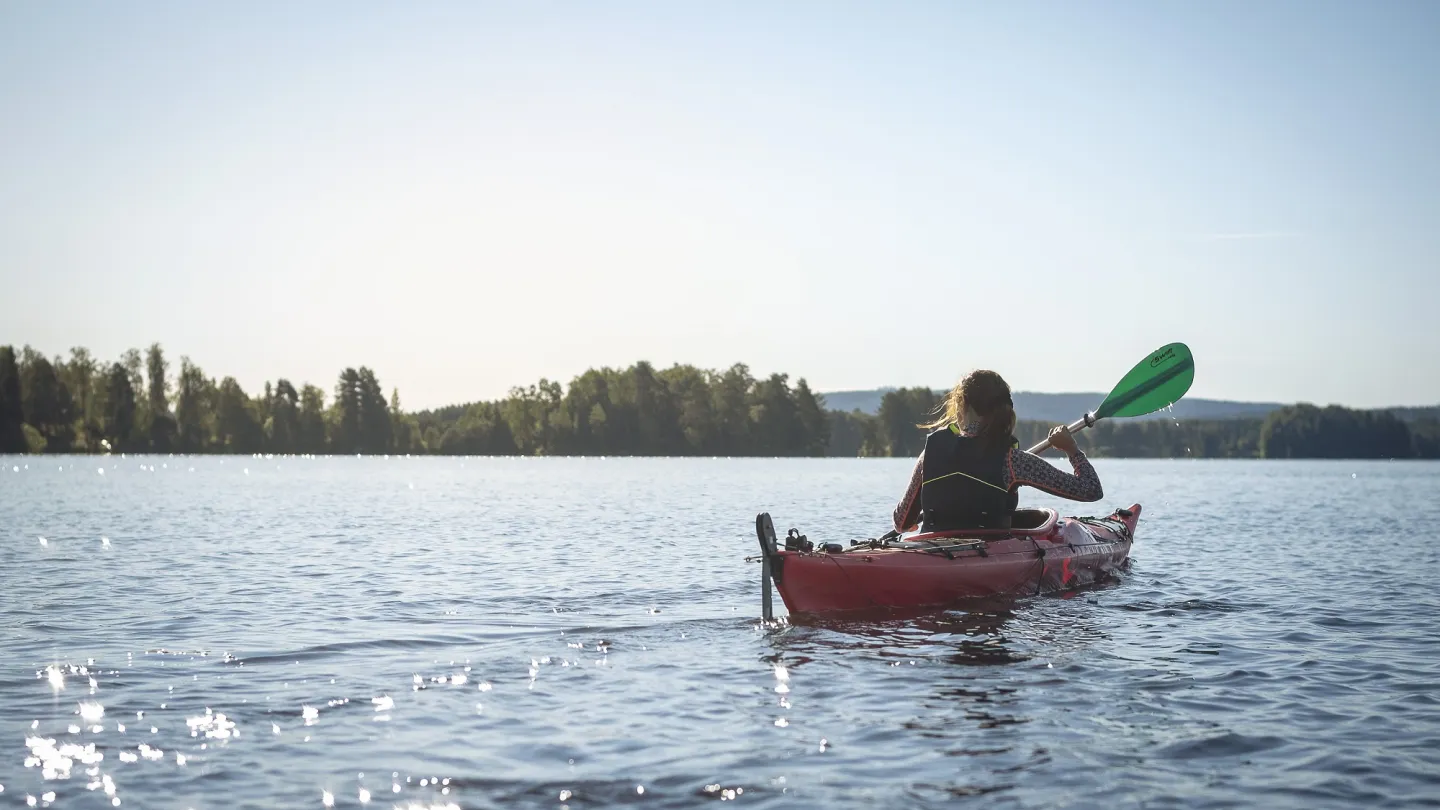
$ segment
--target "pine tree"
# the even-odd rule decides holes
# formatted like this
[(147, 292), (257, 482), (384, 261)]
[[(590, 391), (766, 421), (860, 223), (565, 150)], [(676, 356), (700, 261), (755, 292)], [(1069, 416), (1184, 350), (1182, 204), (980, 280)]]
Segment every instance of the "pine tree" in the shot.
[(97, 413), (96, 400), (104, 395), (104, 380), (97, 363), (88, 350), (82, 347), (72, 347), (69, 360), (59, 371), (63, 382), (74, 397), (74, 425), (79, 428), (80, 434), (77, 440), (77, 447), (87, 451), (93, 450), (100, 431)]
[(72, 425), (73, 403), (69, 390), (58, 375), (52, 362), (28, 346), (23, 349), (20, 370), (24, 419), (46, 439), (46, 451), (54, 453), (69, 452), (73, 437)]
[(134, 391), (130, 383), (130, 376), (126, 368), (119, 363), (113, 363), (105, 377), (105, 407), (100, 421), (102, 434), (111, 452), (123, 452), (129, 449), (130, 437), (133, 431), (136, 405)]
[(805, 379), (801, 378), (797, 383), (794, 393), (798, 422), (800, 430), (794, 450), (806, 456), (824, 456), (829, 445), (830, 433), (829, 417), (822, 404), (823, 398), (817, 398), (810, 389)]
[(288, 380), (280, 379), (269, 396), (269, 448), (272, 452), (286, 454), (299, 452), (300, 422), (299, 394)]
[(234, 377), (225, 377), (219, 385), (216, 407), (217, 441), (229, 453), (254, 453), (261, 451), (263, 434), (251, 401)]
[(177, 379), (176, 408), (175, 416), (178, 450), (187, 453), (202, 453), (208, 451), (212, 442), (214, 419), (214, 384), (188, 357), (182, 356), (180, 373)]
[(358, 371), (352, 368), (346, 368), (342, 372), (336, 386), (335, 392), (333, 429), (330, 444), (335, 453), (350, 454), (362, 452), (364, 446), (361, 428), (362, 396)]
[(326, 453), (328, 448), (326, 430), (324, 392), (318, 387), (306, 383), (300, 393), (300, 413), (298, 418), (296, 451), (301, 453), (316, 454)]
[(140, 396), (145, 389), (145, 358), (138, 349), (131, 348), (122, 354), (121, 363), (127, 369), (132, 389), (136, 395), (136, 407), (133, 426), (126, 436), (133, 436), (137, 445), (141, 445), (138, 449), (146, 449), (142, 446), (147, 442), (152, 421), (148, 397)]
[(13, 346), (0, 346), (0, 453), (24, 453), (29, 448), (24, 435), (24, 414), (21, 384), (21, 377)]
[(161, 345), (157, 341), (149, 347), (146, 357), (146, 366), (148, 378), (147, 400), (149, 421), (147, 431), (150, 447), (153, 452), (168, 452), (172, 450), (177, 427), (175, 419), (170, 413), (168, 392), (169, 388), (167, 378), (168, 364), (165, 359)]
[(360, 453), (382, 454), (391, 452), (393, 440), (393, 428), (388, 406), (381, 386), (372, 370), (362, 366), (357, 375), (359, 408)]

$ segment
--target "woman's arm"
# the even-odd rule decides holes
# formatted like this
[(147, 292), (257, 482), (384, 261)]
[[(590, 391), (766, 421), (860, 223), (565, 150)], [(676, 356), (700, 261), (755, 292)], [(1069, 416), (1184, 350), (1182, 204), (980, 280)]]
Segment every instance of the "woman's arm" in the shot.
[(923, 481), (923, 450), (915, 464), (906, 493), (895, 509), (893, 515), (893, 521), (895, 529), (902, 532), (916, 528), (919, 522), (921, 505), (920, 494)]
[(1058, 469), (1042, 458), (1019, 448), (1012, 448), (1009, 454), (1009, 469), (1012, 489), (1017, 486), (1028, 485), (1053, 495), (1073, 500), (1091, 502), (1100, 500), (1103, 496), (1103, 488), (1096, 472), (1086, 456), (1077, 449), (1068, 456), (1075, 474), (1066, 473)]

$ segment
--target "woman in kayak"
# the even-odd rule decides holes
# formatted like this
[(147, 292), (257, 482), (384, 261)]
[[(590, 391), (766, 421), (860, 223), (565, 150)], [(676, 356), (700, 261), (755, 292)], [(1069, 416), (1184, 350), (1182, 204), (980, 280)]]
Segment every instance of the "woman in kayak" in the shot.
[(1104, 497), (1101, 483), (1092, 465), (1078, 448), (1067, 426), (1058, 426), (1049, 435), (1052, 446), (1066, 453), (1075, 473), (1065, 473), (1038, 456), (1021, 449), (1012, 434), (1016, 421), (1009, 385), (995, 371), (976, 370), (965, 376), (945, 398), (943, 415), (934, 422), (920, 427), (930, 430), (906, 492), (893, 513), (894, 525), (898, 531), (910, 531), (918, 526), (925, 531), (979, 528), (1007, 528), (1018, 503), (1017, 489), (1024, 484), (1071, 500), (1094, 502)]

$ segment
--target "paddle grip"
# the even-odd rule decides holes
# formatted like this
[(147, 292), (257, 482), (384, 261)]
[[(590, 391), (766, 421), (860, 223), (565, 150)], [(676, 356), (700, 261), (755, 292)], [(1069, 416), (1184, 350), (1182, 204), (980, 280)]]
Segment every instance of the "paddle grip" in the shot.
[[(1085, 416), (1068, 426), (1069, 431), (1073, 434), (1078, 433), (1086, 428), (1094, 425), (1099, 419), (1092, 413), (1087, 413)], [(1029, 449), (1028, 452), (1036, 454), (1042, 453), (1046, 450), (1052, 447), (1049, 437)]]

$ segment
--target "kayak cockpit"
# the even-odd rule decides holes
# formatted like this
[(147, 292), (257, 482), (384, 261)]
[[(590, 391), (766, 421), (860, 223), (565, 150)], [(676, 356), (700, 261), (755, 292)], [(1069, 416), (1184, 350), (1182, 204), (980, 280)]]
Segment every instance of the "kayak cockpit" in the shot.
[(1046, 508), (1021, 508), (1013, 513), (1010, 527), (990, 529), (963, 529), (921, 533), (905, 539), (911, 542), (919, 542), (965, 538), (992, 539), (1013, 536), (1029, 536), (1046, 535), (1053, 531), (1059, 518), (1058, 511)]

